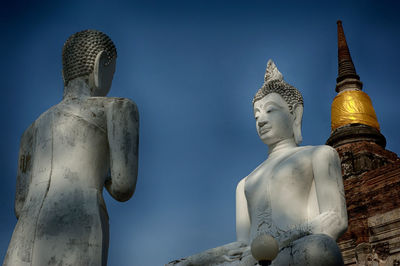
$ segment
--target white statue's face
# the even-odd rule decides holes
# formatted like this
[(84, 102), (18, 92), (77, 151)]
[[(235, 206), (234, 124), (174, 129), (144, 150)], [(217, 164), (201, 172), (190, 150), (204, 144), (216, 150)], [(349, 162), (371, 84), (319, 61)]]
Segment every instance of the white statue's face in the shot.
[(280, 95), (276, 93), (271, 93), (254, 103), (254, 113), (256, 121), (256, 126), (258, 134), (261, 139), (264, 143), (268, 145), (272, 145), (277, 143), (282, 140), (287, 139), (293, 138), (294, 136), (293, 130), (294, 116), (290, 113), (288, 105), (284, 99)]

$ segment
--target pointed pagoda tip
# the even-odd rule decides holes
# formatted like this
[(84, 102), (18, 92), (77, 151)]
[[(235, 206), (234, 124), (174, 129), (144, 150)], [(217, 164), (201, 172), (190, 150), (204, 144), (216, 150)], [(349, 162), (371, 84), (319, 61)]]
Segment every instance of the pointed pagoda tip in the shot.
[(345, 37), (343, 28), (342, 23), (339, 19), (337, 22), (337, 26), (338, 42), (338, 49), (343, 48), (348, 50), (347, 42)]
[(338, 72), (337, 83), (338, 83), (348, 78), (356, 79), (359, 80), (359, 77), (356, 72), (350, 53), (345, 36), (341, 20), (338, 20), (337, 23), (338, 45)]
[(272, 59), (269, 59), (267, 65), (266, 71), (264, 79), (264, 83), (267, 83), (273, 80), (283, 80), (283, 76), (278, 69)]

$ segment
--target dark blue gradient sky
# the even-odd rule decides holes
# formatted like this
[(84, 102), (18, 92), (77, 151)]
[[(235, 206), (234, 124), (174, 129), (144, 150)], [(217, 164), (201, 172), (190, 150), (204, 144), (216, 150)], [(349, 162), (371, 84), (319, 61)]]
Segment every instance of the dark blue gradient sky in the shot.
[(399, 116), (400, 6), (397, 1), (240, 1), (142, 1), (16, 1), (2, 2), (0, 13), (1, 37), (0, 47), (1, 53), (1, 156), (2, 184), (0, 194), (1, 217), (0, 224), (0, 259), (4, 257), (16, 220), (13, 209), (19, 140), (22, 133), (40, 114), (61, 100), (63, 87), (61, 75), (61, 50), (64, 42), (72, 33), (89, 28), (101, 30), (112, 38), (118, 49), (117, 69), (110, 96), (127, 97), (135, 101), (140, 109), (140, 151), (138, 184), (134, 197), (126, 203), (116, 202), (104, 191), (110, 217), (110, 229), (109, 266), (135, 265), (162, 265), (169, 261), (227, 243), (235, 240), (235, 185), (267, 157), (267, 148), (257, 137), (251, 102), (253, 96), (262, 84), (267, 60), (272, 58), (286, 79), (303, 93), (305, 104), (303, 123), (303, 145), (324, 144), (330, 133), (330, 106), (335, 94), (335, 80), (337, 72), (336, 20), (341, 18), (356, 69), (364, 84), (364, 90), (371, 96), (389, 150), (400, 153)]

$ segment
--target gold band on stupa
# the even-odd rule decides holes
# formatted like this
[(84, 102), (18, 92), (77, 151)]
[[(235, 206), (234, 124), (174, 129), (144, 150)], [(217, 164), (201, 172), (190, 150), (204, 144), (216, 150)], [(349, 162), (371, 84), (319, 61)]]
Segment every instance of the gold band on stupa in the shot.
[(371, 100), (367, 94), (362, 91), (358, 90), (351, 90), (347, 91), (344, 91), (338, 94), (334, 99), (332, 104), (331, 115), (331, 126), (333, 130), (342, 126), (350, 124), (361, 124), (368, 125), (377, 129), (380, 130), (379, 124), (372, 104)]

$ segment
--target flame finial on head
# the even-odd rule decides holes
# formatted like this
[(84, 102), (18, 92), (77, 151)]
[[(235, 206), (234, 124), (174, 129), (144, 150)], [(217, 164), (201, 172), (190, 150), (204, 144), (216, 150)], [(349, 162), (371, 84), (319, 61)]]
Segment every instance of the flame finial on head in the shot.
[(283, 80), (283, 76), (276, 66), (274, 62), (270, 59), (269, 58), (267, 65), (266, 71), (264, 79), (264, 83), (267, 83), (273, 80)]
[(292, 112), (295, 105), (298, 104), (303, 105), (303, 99), (301, 93), (294, 87), (283, 80), (283, 76), (276, 66), (274, 62), (270, 59), (268, 61), (263, 85), (256, 94), (253, 99), (253, 105), (257, 101), (261, 99), (270, 93), (278, 93), (285, 100), (289, 107), (289, 110)]

